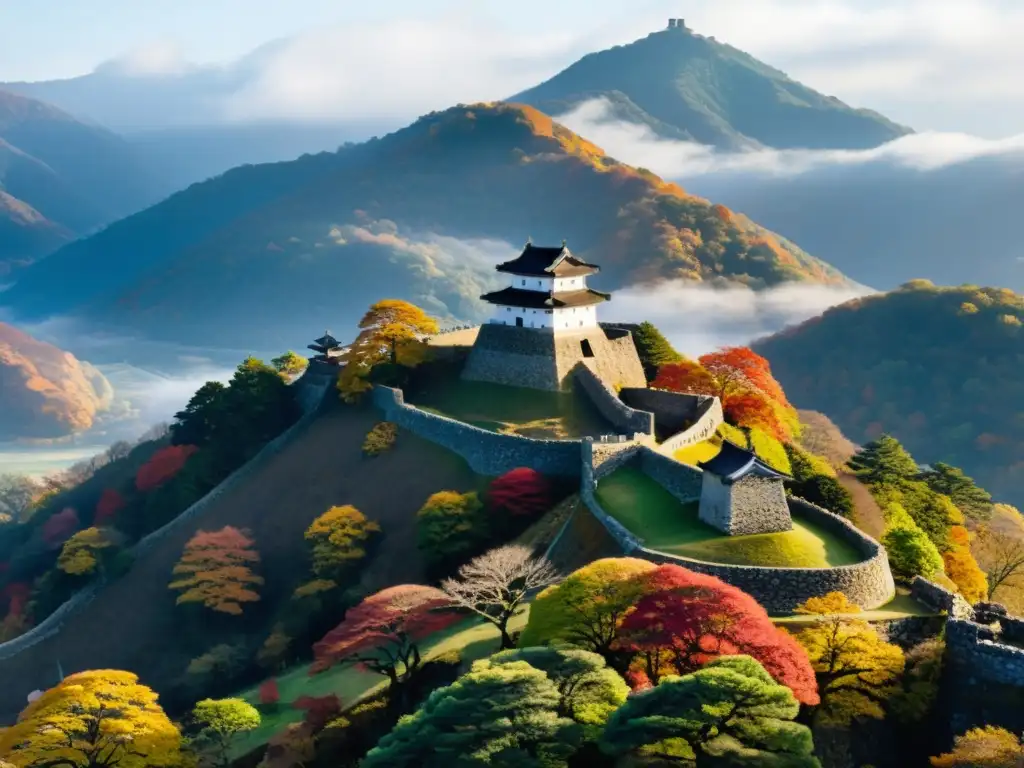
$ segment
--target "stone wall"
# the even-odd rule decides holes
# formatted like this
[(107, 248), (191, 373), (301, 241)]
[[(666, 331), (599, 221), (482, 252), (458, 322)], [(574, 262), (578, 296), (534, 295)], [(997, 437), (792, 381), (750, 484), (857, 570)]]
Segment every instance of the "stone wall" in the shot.
[(952, 618), (969, 620), (973, 618), (974, 614), (973, 608), (963, 597), (950, 591), (943, 587), (920, 576), (915, 576), (911, 583), (911, 596), (920, 602), (934, 610), (945, 612)]
[(588, 366), (580, 366), (576, 373), (576, 381), (605, 419), (624, 434), (640, 433), (653, 436), (655, 427), (655, 415), (649, 412), (632, 408), (622, 401), (612, 388)]
[[(333, 386), (337, 371), (333, 366), (312, 365), (291, 386), (296, 388), (296, 396), (304, 415), (287, 430), (268, 443), (249, 461), (226, 478), (202, 498), (163, 526), (139, 540), (129, 551), (136, 559), (150, 550), (163, 538), (188, 521), (203, 513), (215, 500), (250, 477), (272, 457), (292, 442), (316, 416), (327, 395)], [(11, 658), (42, 641), (60, 632), (64, 622), (87, 606), (106, 585), (98, 581), (80, 590), (49, 616), (28, 632), (0, 645), (0, 660)]]
[[(584, 362), (611, 387), (640, 387), (646, 384), (641, 364), (630, 334), (625, 331), (605, 330), (599, 327), (591, 328), (572, 333), (555, 333), (549, 330), (524, 328), (486, 323), (481, 328), (469, 356), (462, 375), (467, 380), (486, 381), (501, 384), (551, 390), (568, 389), (576, 366)], [(585, 357), (584, 346), (588, 346), (593, 356)]]
[[(653, 562), (678, 564), (691, 570), (715, 576), (749, 593), (772, 614), (787, 614), (811, 597), (821, 597), (833, 591), (841, 591), (852, 601), (867, 609), (874, 609), (890, 601), (895, 593), (895, 586), (884, 548), (844, 519), (801, 499), (789, 499), (790, 506), (797, 514), (836, 535), (843, 537), (865, 557), (863, 561), (852, 565), (829, 568), (779, 568), (715, 564), (660, 552), (646, 547), (642, 539), (625, 528), (602, 508), (594, 493), (597, 479), (584, 473), (584, 480), (594, 479), (581, 485), (581, 500), (623, 550), (626, 555), (645, 558)], [(639, 461), (640, 468), (655, 467), (665, 468), (662, 462), (672, 461), (642, 445), (626, 460)], [(695, 470), (698, 488), (702, 472)]]
[(724, 422), (724, 415), (721, 403), (717, 397), (704, 399), (698, 406), (698, 418), (690, 427), (667, 438), (661, 443), (661, 451), (670, 455), (681, 449), (710, 439)]
[(782, 481), (749, 475), (736, 481), (731, 487), (731, 511), (728, 530), (729, 535), (746, 535), (791, 531), (793, 526), (785, 491)]
[(1002, 727), (1018, 732), (1024, 729), (1024, 661), (1024, 649), (996, 641), (992, 629), (968, 620), (949, 618), (946, 623), (946, 681), (951, 690), (949, 719), (952, 733), (960, 733), (969, 728), (985, 724)]
[(450, 418), (425, 411), (405, 403), (402, 390), (378, 386), (373, 389), (373, 402), (382, 411), (387, 420), (461, 456), (474, 472), (488, 476), (496, 476), (518, 467), (527, 467), (547, 475), (578, 477), (581, 471), (581, 440), (545, 440), (495, 433)]
[(679, 500), (684, 503), (690, 503), (696, 501), (700, 498), (703, 475), (702, 471), (692, 466), (681, 463), (654, 450), (647, 448), (640, 451), (640, 469), (657, 482)]

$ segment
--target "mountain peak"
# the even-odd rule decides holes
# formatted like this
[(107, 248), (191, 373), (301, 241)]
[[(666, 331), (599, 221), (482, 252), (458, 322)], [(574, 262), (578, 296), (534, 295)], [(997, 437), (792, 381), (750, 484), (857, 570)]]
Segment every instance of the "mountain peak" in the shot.
[(614, 118), (643, 123), (663, 137), (697, 142), (733, 150), (768, 146), (778, 148), (860, 149), (878, 146), (912, 131), (870, 110), (856, 109), (831, 96), (826, 96), (794, 80), (781, 71), (740, 50), (687, 28), (683, 19), (670, 19), (667, 26), (631, 43), (587, 55), (546, 82), (510, 98), (511, 102), (528, 104), (553, 115), (565, 114), (588, 100), (603, 98), (611, 104)]

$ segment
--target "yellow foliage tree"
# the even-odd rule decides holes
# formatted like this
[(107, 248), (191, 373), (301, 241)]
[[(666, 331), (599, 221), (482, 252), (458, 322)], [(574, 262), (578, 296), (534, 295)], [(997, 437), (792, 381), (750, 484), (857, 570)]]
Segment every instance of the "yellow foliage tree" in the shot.
[(238, 529), (228, 526), (218, 531), (198, 531), (187, 544), (181, 559), (173, 570), (176, 580), (170, 583), (169, 588), (183, 592), (177, 599), (178, 604), (199, 603), (212, 610), (233, 615), (241, 615), (243, 603), (260, 601), (259, 594), (252, 588), (263, 584), (263, 579), (254, 574), (251, 567), (259, 563), (259, 554), (254, 550), (254, 541)]
[(182, 765), (181, 735), (157, 702), (158, 697), (152, 690), (138, 682), (137, 676), (129, 672), (110, 670), (98, 670), (73, 674), (28, 705), (14, 725), (0, 734), (0, 754), (16, 768), (50, 767), (55, 768), (168, 768)]
[(366, 557), (368, 544), (381, 530), (379, 524), (369, 519), (353, 505), (331, 507), (314, 521), (304, 533), (305, 540), (312, 544), (313, 571), (316, 576), (325, 580), (335, 580), (339, 574)]
[[(883, 719), (885, 715), (882, 705), (895, 691), (895, 686), (903, 672), (905, 661), (903, 652), (898, 646), (884, 641), (867, 622), (847, 619), (834, 613), (795, 634), (796, 639), (807, 652), (817, 679), (821, 703), (813, 713), (814, 723), (844, 726), (859, 718)], [(810, 607), (804, 603), (805, 612)]]
[(92, 527), (77, 533), (65, 542), (57, 563), (59, 569), (70, 575), (93, 575), (99, 566), (100, 562), (98, 553), (102, 550), (112, 547), (114, 543), (113, 539), (107, 531), (96, 527)]
[(942, 554), (946, 574), (955, 585), (963, 597), (972, 604), (985, 600), (988, 595), (988, 584), (985, 573), (980, 567), (967, 546), (959, 546)]
[(1004, 729), (991, 726), (971, 729), (955, 739), (953, 751), (931, 759), (931, 764), (936, 768), (1018, 768), (1024, 761), (1024, 745), (1016, 735)]
[(359, 324), (361, 332), (354, 342), (350, 355), (373, 362), (386, 361), (395, 364), (415, 364), (422, 359), (421, 336), (436, 333), (439, 329), (436, 320), (425, 313), (421, 308), (403, 300), (385, 299), (372, 305)]
[(857, 614), (863, 610), (860, 606), (851, 602), (843, 592), (835, 591), (820, 597), (810, 598), (795, 609), (795, 613), (809, 615)]

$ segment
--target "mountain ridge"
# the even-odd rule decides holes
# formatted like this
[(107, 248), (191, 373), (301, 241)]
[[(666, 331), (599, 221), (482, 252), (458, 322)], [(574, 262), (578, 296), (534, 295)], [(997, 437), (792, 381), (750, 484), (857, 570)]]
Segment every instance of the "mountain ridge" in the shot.
[(663, 138), (685, 139), (726, 149), (739, 150), (758, 148), (858, 149), (871, 148), (912, 132), (874, 111), (851, 107), (835, 97), (823, 95), (741, 50), (681, 27), (659, 30), (633, 42), (589, 54), (545, 82), (509, 97), (509, 101), (527, 103), (552, 114), (564, 114), (589, 99), (604, 97), (619, 108), (612, 113), (624, 118), (633, 106), (643, 114), (633, 114), (632, 121), (644, 123)]
[[(21, 319), (36, 319), (70, 311), (106, 322), (166, 336), (178, 321), (209, 325), (263, 296), (269, 301), (276, 291), (305, 291), (325, 313), (331, 302), (331, 285), (312, 285), (327, 276), (357, 282), (369, 300), (389, 291), (389, 282), (441, 306), (440, 314), (460, 319), (478, 310), (476, 298), (490, 284), (493, 263), (477, 257), (442, 269), (438, 265), (450, 256), (415, 238), (420, 235), (466, 241), (521, 242), (527, 235), (554, 242), (569, 238), (575, 251), (603, 264), (601, 279), (607, 289), (677, 278), (710, 281), (739, 281), (758, 287), (794, 280), (847, 285), (844, 275), (740, 215), (692, 195), (646, 171), (630, 168), (531, 107), (501, 103), (483, 103), (434, 112), (383, 138), (284, 163), (242, 167), (188, 189), (85, 240), (70, 245), (31, 268), (0, 299)], [(190, 319), (183, 317), (180, 306), (201, 300), (209, 304)], [(249, 337), (223, 332), (233, 346)], [(318, 262), (326, 272), (315, 279), (309, 269)], [(62, 293), (52, 276), (67, 275)], [(338, 259), (348, 256), (349, 273)]]

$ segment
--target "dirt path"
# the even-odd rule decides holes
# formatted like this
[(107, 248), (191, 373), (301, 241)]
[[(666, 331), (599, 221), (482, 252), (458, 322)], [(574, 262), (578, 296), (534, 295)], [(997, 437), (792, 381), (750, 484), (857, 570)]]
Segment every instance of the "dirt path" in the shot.
[(404, 432), (393, 450), (373, 459), (362, 458), (361, 445), (366, 433), (381, 417), (374, 411), (331, 406), (257, 475), (226, 494), (196, 520), (169, 535), (124, 578), (108, 586), (91, 604), (67, 621), (60, 634), (0, 663), (0, 723), (10, 723), (23, 707), (30, 691), (54, 685), (58, 659), (66, 674), (87, 669), (113, 668), (135, 671), (145, 683), (159, 687), (183, 674), (190, 658), (172, 643), (182, 614), (166, 584), (187, 540), (199, 529), (216, 529), (230, 525), (251, 530), (263, 559), (261, 571), (267, 581), (263, 596), (268, 608), (288, 598), (294, 585), (305, 577), (308, 564), (302, 533), (312, 520), (333, 505), (350, 503), (381, 523), (385, 536), (382, 548), (363, 580), (374, 588), (421, 579), (421, 560), (415, 545), (415, 514), (429, 494), (441, 489), (474, 490), (478, 479), (459, 458)]

